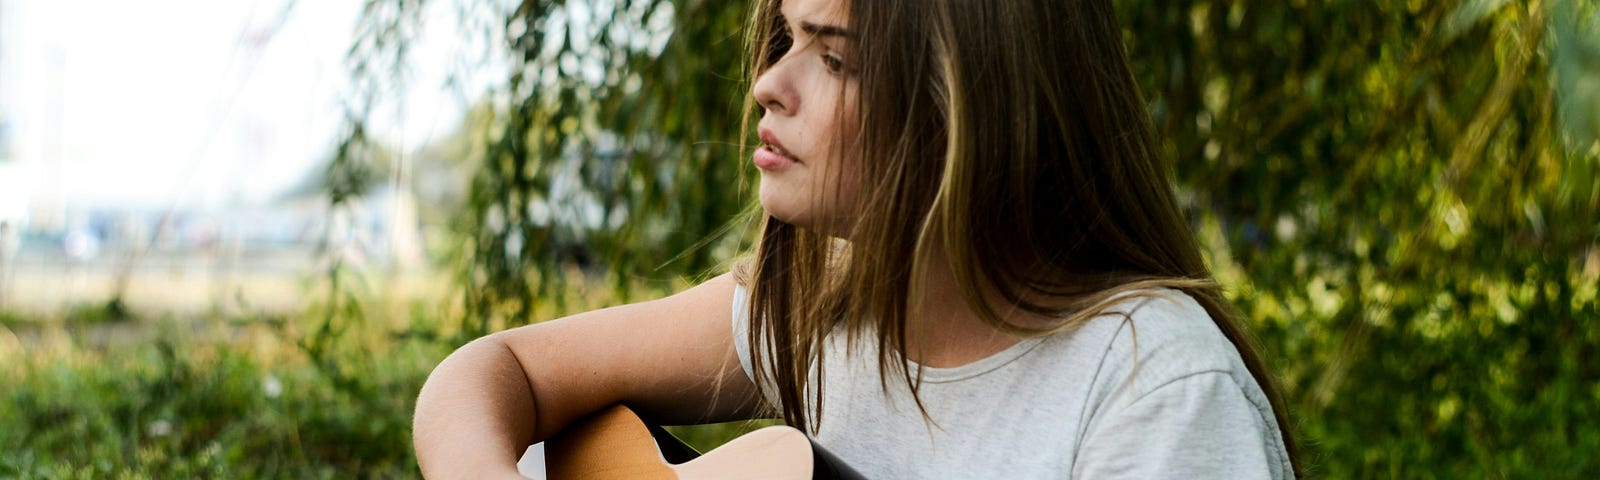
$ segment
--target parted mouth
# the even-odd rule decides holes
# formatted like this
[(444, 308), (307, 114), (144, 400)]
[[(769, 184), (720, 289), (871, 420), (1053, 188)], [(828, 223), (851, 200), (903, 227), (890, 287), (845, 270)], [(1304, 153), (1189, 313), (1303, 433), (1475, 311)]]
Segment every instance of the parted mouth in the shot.
[(765, 147), (782, 156), (798, 161), (796, 157), (784, 148), (782, 144), (770, 130), (762, 128), (759, 132), (760, 139)]

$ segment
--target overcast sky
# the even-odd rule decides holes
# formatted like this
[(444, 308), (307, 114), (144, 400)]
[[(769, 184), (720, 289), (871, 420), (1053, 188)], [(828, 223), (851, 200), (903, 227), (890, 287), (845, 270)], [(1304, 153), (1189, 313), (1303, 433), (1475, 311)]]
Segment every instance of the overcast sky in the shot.
[[(11, 128), (13, 165), (0, 188), (23, 188), (31, 203), (60, 201), (74, 207), (123, 206), (197, 209), (264, 202), (325, 160), (341, 124), (338, 98), (347, 90), (345, 58), (362, 1), (355, 0), (310, 0), (297, 2), (281, 26), (275, 27), (285, 0), (0, 0), (0, 113)], [(421, 46), (411, 92), (405, 96), (403, 123), (378, 124), (378, 134), (415, 148), (454, 126), (462, 108), (459, 96), (442, 94), (443, 65), (457, 46), (453, 32), (432, 32), (444, 27), (429, 25), (430, 39)]]

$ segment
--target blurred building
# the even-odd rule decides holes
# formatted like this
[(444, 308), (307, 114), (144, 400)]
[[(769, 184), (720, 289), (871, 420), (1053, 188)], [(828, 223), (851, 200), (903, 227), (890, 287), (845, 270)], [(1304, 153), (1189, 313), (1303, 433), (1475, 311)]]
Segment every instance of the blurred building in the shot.
[(16, 138), (18, 114), (17, 74), (15, 70), (13, 50), (16, 46), (15, 36), (17, 20), (12, 0), (0, 0), (0, 224), (6, 225), (8, 238), (0, 238), (0, 243), (9, 242), (14, 245), (18, 242), (18, 238), (30, 222), (30, 199), (33, 192), (31, 179), (34, 173), (18, 154)]
[(10, 46), (8, 22), (7, 0), (0, 0), (0, 308), (7, 305), (15, 257), (20, 247), (20, 236), (26, 208), (26, 197), (20, 184), (20, 174), (13, 161), (9, 107), (10, 69), (7, 60), (7, 50)]

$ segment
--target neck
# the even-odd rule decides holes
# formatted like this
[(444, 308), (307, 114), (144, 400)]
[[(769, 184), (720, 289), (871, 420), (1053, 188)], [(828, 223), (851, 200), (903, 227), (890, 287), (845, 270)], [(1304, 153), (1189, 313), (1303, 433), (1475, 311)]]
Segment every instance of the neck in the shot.
[[(919, 278), (924, 291), (907, 321), (907, 358), (928, 367), (953, 367), (967, 364), (998, 352), (1017, 343), (1021, 339), (1001, 332), (993, 327), (979, 315), (958, 284), (944, 255), (935, 256)], [(1008, 310), (991, 287), (984, 286), (979, 293), (1004, 316)], [(1008, 321), (1021, 319), (1001, 318)]]

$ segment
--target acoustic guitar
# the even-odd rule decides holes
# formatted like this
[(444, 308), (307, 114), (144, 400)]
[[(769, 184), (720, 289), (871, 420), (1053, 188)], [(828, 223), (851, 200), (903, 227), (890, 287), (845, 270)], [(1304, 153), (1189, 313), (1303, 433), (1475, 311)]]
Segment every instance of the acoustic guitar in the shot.
[(799, 430), (786, 426), (766, 427), (741, 436), (703, 454), (698, 453), (658, 426), (647, 424), (634, 412), (623, 406), (614, 406), (578, 421), (544, 444), (545, 479), (554, 480), (693, 480), (758, 479), (784, 480), (820, 479), (865, 480), (862, 476), (825, 451)]

